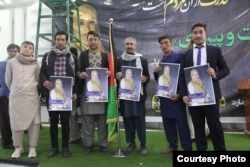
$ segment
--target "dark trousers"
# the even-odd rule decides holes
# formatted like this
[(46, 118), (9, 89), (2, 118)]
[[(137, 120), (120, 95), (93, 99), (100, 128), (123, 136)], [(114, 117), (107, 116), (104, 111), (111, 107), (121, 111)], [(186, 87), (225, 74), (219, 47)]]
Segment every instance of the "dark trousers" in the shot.
[(52, 148), (58, 148), (58, 127), (59, 119), (61, 124), (62, 144), (62, 148), (68, 148), (69, 144), (69, 135), (70, 133), (69, 120), (71, 112), (69, 111), (49, 111), (50, 123), (50, 130), (51, 144)]
[[(188, 125), (186, 116), (183, 115), (183, 118), (179, 116), (178, 118), (174, 118), (162, 117), (165, 134), (166, 137), (169, 144), (169, 148), (172, 148), (177, 149), (178, 147), (178, 134), (179, 134), (181, 145), (184, 151), (191, 151), (192, 149), (192, 143), (190, 134), (190, 130)], [(186, 114), (185, 112), (184, 114)]]
[(145, 112), (145, 103), (141, 103), (143, 102), (139, 103), (138, 102), (140, 114), (141, 115), (137, 116), (123, 117), (124, 126), (125, 130), (126, 138), (127, 143), (135, 143), (135, 139), (136, 131), (141, 145), (141, 146), (145, 146), (146, 144), (146, 129)]
[(0, 98), (0, 128), (2, 140), (2, 145), (8, 145), (12, 144), (12, 133), (10, 125), (9, 109), (8, 105), (9, 101), (7, 97), (5, 96), (1, 97)]
[(216, 105), (199, 106), (195, 107), (189, 107), (189, 109), (193, 124), (194, 125), (195, 135), (196, 146), (198, 151), (203, 151), (207, 150), (207, 139), (205, 133), (205, 118), (206, 118), (210, 133), (210, 135), (213, 145), (215, 151), (225, 151), (226, 149), (225, 144), (224, 135), (222, 127), (220, 120), (219, 106), (219, 102), (218, 99)]

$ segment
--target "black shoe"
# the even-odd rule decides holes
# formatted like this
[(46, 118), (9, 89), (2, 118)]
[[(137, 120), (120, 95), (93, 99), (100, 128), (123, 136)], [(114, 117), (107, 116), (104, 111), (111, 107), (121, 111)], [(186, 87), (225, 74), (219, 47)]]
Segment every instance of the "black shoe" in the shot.
[(85, 154), (86, 155), (91, 154), (93, 150), (94, 149), (90, 146), (91, 147), (86, 147), (84, 152)]
[(135, 150), (136, 148), (136, 144), (134, 143), (130, 143), (130, 145), (124, 150), (128, 153), (129, 153)]
[(12, 149), (16, 148), (12, 145), (14, 144), (9, 144), (5, 145), (2, 145), (2, 148), (5, 149)]
[(54, 157), (55, 155), (59, 153), (59, 152), (58, 148), (53, 148), (48, 152), (47, 157), (50, 158)]
[(100, 146), (100, 151), (105, 154), (108, 154), (109, 152), (108, 148), (106, 147)]
[(65, 157), (69, 157), (71, 154), (70, 150), (67, 148), (63, 148), (62, 151), (62, 155)]

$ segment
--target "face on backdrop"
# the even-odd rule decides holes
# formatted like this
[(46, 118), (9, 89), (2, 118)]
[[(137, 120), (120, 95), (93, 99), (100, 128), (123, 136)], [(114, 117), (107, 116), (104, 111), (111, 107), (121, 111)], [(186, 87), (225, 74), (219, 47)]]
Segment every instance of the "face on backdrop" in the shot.
[(29, 57), (33, 56), (34, 50), (34, 49), (33, 45), (27, 44), (23, 44), (21, 47), (20, 52), (23, 56), (28, 57)]
[(66, 48), (67, 44), (66, 36), (64, 35), (57, 35), (56, 38), (56, 47), (61, 50)]
[(201, 45), (204, 44), (204, 43), (206, 39), (206, 32), (204, 28), (205, 27), (195, 27), (192, 31), (192, 38), (193, 42), (197, 45)]
[(86, 39), (87, 37), (88, 32), (91, 31), (95, 31), (96, 27), (96, 18), (94, 18), (91, 14), (86, 12), (82, 12), (80, 17), (80, 21), (81, 31), (82, 39)]

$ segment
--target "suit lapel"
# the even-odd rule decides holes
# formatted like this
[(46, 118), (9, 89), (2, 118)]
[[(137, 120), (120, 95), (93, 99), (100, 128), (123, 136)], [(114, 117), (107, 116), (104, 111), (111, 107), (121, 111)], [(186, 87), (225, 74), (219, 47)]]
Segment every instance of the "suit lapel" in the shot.
[(194, 66), (193, 59), (193, 48), (191, 48), (190, 50), (189, 48), (188, 61), (188, 66)]

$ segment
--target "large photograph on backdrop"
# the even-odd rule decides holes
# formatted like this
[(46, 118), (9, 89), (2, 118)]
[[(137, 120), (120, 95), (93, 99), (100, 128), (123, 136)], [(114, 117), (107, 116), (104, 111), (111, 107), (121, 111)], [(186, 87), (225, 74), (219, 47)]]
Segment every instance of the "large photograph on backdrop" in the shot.
[[(76, 0), (75, 3), (79, 6), (80, 14), (81, 30), (83, 45), (83, 49), (87, 49), (86, 35), (89, 30), (94, 30), (100, 33), (101, 37), (100, 49), (107, 52), (109, 46), (108, 29), (109, 18), (113, 18), (114, 21), (113, 26), (114, 42), (116, 55), (119, 57), (124, 50), (124, 46), (123, 42), (126, 37), (131, 36), (137, 39), (137, 52), (142, 53), (148, 60), (150, 73), (153, 77), (153, 59), (161, 59), (162, 55), (157, 39), (161, 34), (170, 34), (173, 38), (174, 50), (184, 52), (187, 48), (191, 37), (190, 30), (191, 25), (198, 20), (207, 23), (207, 44), (217, 46), (221, 48), (230, 69), (230, 75), (220, 81), (223, 97), (221, 101), (221, 116), (226, 117), (230, 117), (234, 116), (239, 117), (244, 116), (243, 105), (243, 101), (237, 90), (237, 84), (239, 81), (250, 77), (249, 69), (250, 63), (250, 24), (249, 20), (250, 16), (250, 0), (242, 0), (239, 2), (235, 0), (83, 0)], [(151, 77), (151, 81), (148, 85), (148, 96), (146, 104), (147, 114), (151, 116), (157, 116), (160, 114), (152, 110), (152, 97), (155, 93), (155, 87), (157, 83)], [(61, 20), (55, 21), (56, 27), (60, 29), (64, 27), (66, 23)], [(73, 31), (76, 31), (75, 27), (76, 15), (73, 13)]]

